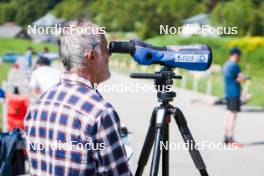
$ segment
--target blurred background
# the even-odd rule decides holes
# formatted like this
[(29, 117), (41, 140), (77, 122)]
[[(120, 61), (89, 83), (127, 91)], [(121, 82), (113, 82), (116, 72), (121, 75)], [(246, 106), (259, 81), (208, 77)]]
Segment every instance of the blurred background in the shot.
[[(186, 44), (198, 43), (207, 44), (213, 49), (213, 66), (210, 73), (204, 75), (181, 71), (186, 77), (181, 86), (185, 88), (219, 97), (223, 97), (223, 88), (221, 73), (221, 67), (228, 57), (229, 49), (236, 46), (242, 50), (243, 54), (241, 65), (242, 69), (246, 74), (251, 76), (252, 80), (248, 85), (249, 92), (253, 95), (248, 104), (264, 106), (264, 81), (262, 76), (264, 59), (263, 55), (264, 49), (264, 2), (260, 0), (187, 0), (189, 1), (175, 0), (158, 1), (154, 0), (139, 1), (129, 0), (98, 0), (94, 1), (86, 0), (44, 0), (40, 2), (36, 0), (0, 0), (0, 54), (3, 61), (5, 62), (8, 57), (12, 63), (20, 55), (25, 52), (28, 46), (32, 46), (35, 52), (41, 52), (44, 47), (48, 47), (50, 51), (57, 52), (56, 40), (56, 36), (48, 35), (29, 35), (27, 32), (27, 25), (46, 26), (53, 26), (56, 24), (63, 24), (69, 20), (79, 18), (87, 18), (99, 25), (104, 26), (110, 40), (138, 38), (159, 46), (165, 45)], [(160, 25), (167, 25), (170, 27), (183, 27), (189, 24), (195, 25), (199, 31), (199, 26), (205, 25), (216, 26), (234, 26), (238, 27), (238, 35), (212, 35), (204, 33), (200, 35), (165, 35), (167, 34), (160, 35)], [(123, 55), (112, 57), (112, 61), (117, 60), (121, 62), (110, 65), (118, 69), (124, 65), (128, 66), (131, 59), (124, 59)], [(2, 63), (0, 67), (1, 72), (0, 77), (0, 84), (6, 78), (10, 65), (7, 63)], [(154, 68), (146, 68), (143, 70), (152, 72)], [(128, 68), (120, 69), (124, 71), (129, 70)], [(137, 65), (134, 67), (141, 67)]]
[[(40, 1), (36, 0), (0, 0), (0, 85), (8, 92), (14, 92), (14, 87), (19, 86), (25, 95), (29, 95), (28, 84), (30, 73), (12, 71), (14, 64), (19, 64), (19, 60), (23, 57), (29, 47), (33, 47), (33, 61), (37, 59), (38, 53), (42, 53), (45, 48), (54, 56), (52, 65), (58, 65), (58, 51), (56, 41), (56, 36), (50, 34), (44, 35), (28, 34), (28, 25), (35, 25), (39, 27), (51, 27), (57, 24), (63, 25), (70, 20), (80, 18), (86, 18), (101, 26), (105, 27), (108, 41), (113, 40), (128, 40), (137, 38), (158, 46), (188, 44), (207, 44), (212, 48), (213, 54), (213, 63), (210, 69), (205, 72), (192, 72), (179, 69), (174, 69), (177, 74), (183, 75), (183, 81), (175, 81), (175, 86), (179, 88), (186, 89), (199, 94), (198, 99), (209, 98), (210, 100), (204, 99), (203, 103), (209, 104), (213, 101), (224, 97), (224, 84), (221, 70), (223, 65), (228, 58), (230, 49), (234, 47), (239, 47), (242, 51), (243, 55), (240, 63), (242, 70), (246, 75), (251, 77), (251, 80), (246, 82), (243, 86), (246, 96), (246, 104), (255, 110), (263, 110), (264, 104), (264, 80), (263, 76), (264, 58), (264, 0), (165, 0), (163, 1), (151, 0), (44, 0)], [(190, 33), (188, 35), (184, 34), (171, 35), (167, 34), (160, 34), (160, 25), (167, 25), (170, 27), (185, 27), (188, 25), (194, 25), (197, 31), (201, 30), (203, 24), (215, 27), (238, 27), (238, 33), (234, 35), (212, 35), (208, 33), (202, 33), (198, 35)], [(110, 64), (111, 68), (114, 72), (126, 75), (131, 72), (152, 72), (158, 70), (160, 66), (142, 66), (135, 63), (129, 56), (116, 54), (111, 57)], [(258, 117), (249, 129), (253, 129), (257, 124), (262, 125), (264, 121), (259, 118), (260, 114), (257, 115), (250, 113), (249, 117)], [(222, 173), (220, 168), (224, 168), (225, 162), (232, 164), (233, 160), (227, 162), (224, 158), (221, 162), (223, 166), (218, 168), (220, 175), (227, 175), (233, 168)], [(221, 141), (222, 125), (218, 133), (218, 139), (212, 138), (212, 140)], [(263, 167), (255, 170), (255, 176), (263, 172)], [(208, 155), (208, 159), (213, 162), (217, 155)], [(251, 169), (258, 166), (255, 162), (250, 162)], [(217, 114), (218, 111), (210, 110), (208, 113)], [(237, 169), (242, 168), (240, 164), (235, 165)], [(196, 97), (189, 93), (189, 99)], [(241, 160), (235, 153), (236, 161)], [(244, 173), (243, 169), (234, 173)], [(126, 109), (118, 105), (117, 101), (117, 108)], [(255, 157), (259, 155), (252, 150)], [(117, 99), (121, 97), (109, 96)], [(2, 105), (0, 105), (0, 113), (2, 110)], [(245, 120), (243, 124), (248, 125)], [(219, 122), (222, 122), (219, 115)], [(208, 106), (204, 110), (207, 112)], [(216, 128), (220, 124), (215, 124)], [(203, 139), (208, 139), (206, 135)], [(243, 138), (247, 140), (252, 138)], [(194, 120), (194, 124), (198, 120)], [(216, 129), (212, 127), (212, 131)], [(261, 161), (260, 157), (257, 161)]]

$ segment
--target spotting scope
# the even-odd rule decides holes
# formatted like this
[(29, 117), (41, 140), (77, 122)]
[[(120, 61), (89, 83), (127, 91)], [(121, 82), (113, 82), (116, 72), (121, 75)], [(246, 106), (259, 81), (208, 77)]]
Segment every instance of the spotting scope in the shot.
[(126, 53), (131, 55), (136, 62), (142, 65), (160, 64), (161, 65), (172, 68), (181, 68), (189, 70), (199, 71), (203, 71), (208, 69), (212, 62), (212, 52), (209, 46), (203, 44), (185, 45), (178, 45), (159, 47), (137, 40), (131, 40), (126, 42), (122, 41), (112, 41), (109, 45), (109, 49), (110, 53)]

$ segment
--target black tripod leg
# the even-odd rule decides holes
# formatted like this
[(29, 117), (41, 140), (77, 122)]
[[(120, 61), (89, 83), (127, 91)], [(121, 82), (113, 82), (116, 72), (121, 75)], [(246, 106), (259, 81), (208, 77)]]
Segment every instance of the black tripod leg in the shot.
[(166, 118), (169, 114), (168, 113), (168, 109), (162, 108), (158, 108), (158, 110), (156, 116), (156, 125), (155, 140), (153, 152), (153, 156), (151, 166), (150, 175), (153, 176), (157, 176), (158, 174), (159, 164), (160, 158), (161, 146), (161, 142), (163, 142), (163, 138), (164, 128)]
[(156, 128), (155, 141), (153, 153), (153, 155), (150, 174), (152, 176), (157, 176), (158, 174), (159, 165), (160, 157), (160, 151), (161, 151), (160, 147), (160, 143), (162, 140), (162, 132), (163, 130), (161, 126), (160, 128)]
[[(162, 176), (169, 176), (169, 150), (165, 148), (162, 148)], [(168, 145), (169, 143), (169, 125), (167, 122), (164, 126), (163, 142), (165, 145), (167, 141)]]
[(196, 149), (195, 144), (195, 142), (188, 127), (188, 126), (183, 114), (180, 109), (176, 108), (174, 113), (174, 117), (176, 121), (180, 131), (185, 143), (190, 145), (193, 147), (189, 148), (189, 152), (196, 167), (199, 171), (202, 176), (208, 176), (208, 174), (206, 170), (206, 167), (198, 149)]
[(144, 143), (138, 162), (138, 165), (135, 176), (141, 176), (143, 174), (144, 168), (146, 165), (149, 158), (150, 153), (152, 148), (153, 142), (154, 144), (155, 132), (155, 123), (157, 108), (155, 108), (152, 113), (150, 124), (146, 137)]

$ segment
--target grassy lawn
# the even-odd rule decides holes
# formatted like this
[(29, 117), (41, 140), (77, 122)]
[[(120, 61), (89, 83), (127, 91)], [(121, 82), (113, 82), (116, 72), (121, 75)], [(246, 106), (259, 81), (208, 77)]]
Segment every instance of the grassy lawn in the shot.
[(260, 105), (264, 107), (264, 93), (263, 95), (264, 89), (264, 79), (262, 78), (258, 78), (259, 77), (255, 78), (252, 78), (250, 85), (249, 90), (253, 95), (253, 97), (251, 101), (250, 100), (250, 104), (255, 104)]
[(2, 81), (6, 79), (7, 75), (11, 65), (7, 63), (4, 63), (0, 64), (0, 74), (1, 72), (0, 77), (0, 86), (2, 83)]
[(0, 38), (0, 53), (1, 55), (7, 52), (14, 52), (22, 54), (24, 54), (28, 47), (31, 46), (34, 50), (36, 52), (42, 52), (42, 51), (44, 47), (48, 47), (50, 51), (57, 51), (57, 46), (56, 44), (44, 43), (34, 43), (30, 40), (16, 39)]

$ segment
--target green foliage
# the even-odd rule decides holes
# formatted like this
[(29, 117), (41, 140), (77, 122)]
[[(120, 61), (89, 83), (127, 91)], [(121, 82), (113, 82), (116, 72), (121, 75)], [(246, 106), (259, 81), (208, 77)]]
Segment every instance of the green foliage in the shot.
[(51, 11), (55, 16), (67, 19), (85, 18), (89, 18), (97, 24), (106, 27), (107, 32), (120, 31), (126, 32), (131, 31), (136, 31), (139, 35), (140, 38), (148, 38), (159, 34), (160, 25), (176, 26), (181, 26), (184, 19), (200, 13), (211, 13), (211, 19), (213, 24), (219, 26), (237, 26), (239, 29), (239, 35), (264, 35), (264, 1), (260, 0), (219, 0), (215, 1), (205, 0), (168, 0), (164, 1), (154, 0), (146, 0), (142, 1), (136, 0), (68, 0), (45, 0), (41, 1), (33, 0), (2, 0), (0, 3), (0, 22), (1, 24), (8, 21), (14, 21), (21, 25), (26, 25), (31, 23), (49, 11)]
[[(45, 13), (46, 8), (47, 4), (44, 3), (44, 4), (40, 6), (39, 7), (39, 2), (32, 0), (33, 1), (29, 1), (25, 6), (21, 4), (25, 2), (21, 1), (19, 1), (18, 0), (17, 5), (20, 6), (20, 10), (17, 11), (17, 14), (15, 20), (19, 25), (28, 24), (29, 24), (36, 19), (35, 18), (40, 16)], [(37, 7), (38, 5), (38, 8), (35, 7)]]
[(0, 12), (1, 16), (0, 19), (0, 23), (6, 22), (13, 21), (14, 17), (15, 19), (16, 13), (16, 5), (12, 3), (8, 4), (9, 3), (0, 3)]
[(264, 38), (262, 37), (242, 37), (244, 38), (233, 39), (235, 40), (228, 41), (227, 45), (230, 47), (239, 47), (248, 52), (255, 52), (260, 48), (264, 46)]
[[(243, 1), (239, 0), (232, 0), (234, 1), (229, 1), (221, 2), (215, 7), (211, 15), (211, 19), (213, 23), (213, 24), (217, 25), (226, 26), (236, 26), (238, 27), (238, 31), (240, 36), (245, 35), (255, 35), (263, 33), (263, 29), (264, 27), (263, 23), (264, 22), (260, 23), (261, 18), (263, 22), (263, 7), (259, 8), (260, 1), (244, 0)], [(262, 6), (264, 6), (264, 3), (262, 3)]]
[(52, 11), (52, 12), (55, 16), (67, 19), (79, 18), (83, 18), (87, 17), (86, 1), (74, 0), (64, 0), (64, 1), (58, 4)]
[(4, 3), (0, 3), (0, 22), (1, 24), (6, 22), (13, 21), (20, 25), (26, 25), (31, 23), (37, 19), (45, 14), (48, 10), (53, 8), (57, 3), (61, 1), (62, 0), (49, 0), (41, 1), (41, 4), (39, 1), (35, 0), (13, 0)]
[(132, 31), (135, 27), (137, 20), (141, 15), (142, 12), (139, 9), (145, 2), (136, 1), (132, 0), (120, 1), (122, 0), (98, 0), (96, 1), (90, 2), (88, 5), (88, 11), (91, 18), (98, 24), (106, 27), (107, 31)]
[[(196, 0), (183, 1), (181, 0), (169, 0), (165, 1), (149, 0), (142, 1), (126, 0), (127, 1), (119, 0), (99, 0), (88, 3), (88, 10), (91, 18), (98, 24), (105, 26), (108, 31), (138, 31), (140, 38), (146, 38), (154, 36), (159, 34), (160, 25), (168, 25), (172, 26), (181, 24), (183, 19), (193, 15), (197, 13), (206, 11), (206, 5)], [(185, 9), (193, 9), (190, 11)], [(111, 10), (108, 9), (111, 7)]]

